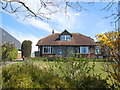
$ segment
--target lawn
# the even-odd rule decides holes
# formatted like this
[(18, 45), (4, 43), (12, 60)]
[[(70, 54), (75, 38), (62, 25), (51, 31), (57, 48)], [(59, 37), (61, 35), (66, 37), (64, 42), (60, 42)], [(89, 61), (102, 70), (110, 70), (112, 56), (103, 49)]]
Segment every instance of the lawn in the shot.
[[(104, 64), (104, 62), (95, 62), (95, 71), (94, 69), (96, 75), (97, 74), (101, 74), (102, 78), (105, 78), (107, 75), (107, 73), (102, 70), (103, 66), (102, 68), (102, 64)], [(37, 67), (41, 67), (50, 66), (48, 65), (52, 66), (56, 63), (53, 61), (32, 61), (34, 65), (35, 64)], [(57, 73), (59, 73), (58, 69), (56, 67), (54, 71)], [(24, 61), (20, 62), (14, 64), (22, 64)], [(89, 62), (89, 65), (92, 65), (93, 63), (94, 62)], [(63, 66), (64, 68), (64, 63)]]
[[(95, 62), (95, 66), (94, 71), (95, 74), (101, 75), (101, 76), (104, 80), (107, 76), (108, 75), (107, 72), (106, 72), (102, 70), (103, 66), (101, 66), (105, 63), (103, 62)], [(37, 64), (38, 67), (42, 67), (50, 65), (51, 66), (55, 64), (55, 62), (51, 61), (33, 61), (33, 63)], [(54, 73), (61, 74), (61, 73), (58, 68), (55, 68), (54, 71)], [(93, 63), (94, 62), (89, 62), (90, 67)], [(109, 85), (111, 82), (109, 79), (108, 81)], [(62, 64), (63, 66), (64, 68), (64, 64)]]
[[(62, 71), (61, 72), (60, 68), (59, 68), (54, 65), (59, 65), (57, 66), (61, 65), (63, 68), (61, 69), (63, 69), (64, 73), (66, 73), (67, 76), (68, 75), (71, 73), (68, 74), (68, 73), (65, 72), (67, 71), (64, 71), (66, 68), (67, 67), (68, 67), (67, 70), (69, 70), (69, 67), (67, 63), (66, 65), (65, 62), (61, 62), (49, 61), (40, 61), (36, 60), (32, 61), (31, 60), (27, 60), (27, 62), (25, 61), (18, 62), (13, 64), (7, 65), (6, 66), (8, 67), (13, 65), (14, 67), (15, 64), (19, 64), (21, 67), (22, 63), (26, 62), (27, 63), (33, 63), (34, 66), (37, 66), (37, 69), (49, 70), (50, 65), (51, 66), (53, 66), (55, 67), (51, 67), (53, 68), (53, 72), (56, 76), (56, 74), (59, 75), (63, 75)], [(102, 64), (104, 64), (104, 62), (95, 62), (95, 66), (94, 70), (95, 76), (97, 74), (101, 74), (101, 76), (103, 79), (107, 77), (107, 73), (102, 70)], [(93, 64), (93, 62), (89, 62), (88, 66), (92, 66)], [(112, 82), (108, 81), (106, 81), (110, 84)], [(73, 68), (70, 70), (75, 70)], [(77, 70), (77, 71), (82, 70), (78, 68), (80, 70)], [(90, 74), (94, 74), (92, 73), (90, 72)], [(82, 66), (80, 65), (79, 65), (80, 67)], [(74, 61), (77, 62), (79, 61)], [(32, 70), (31, 68), (30, 71)], [(50, 72), (52, 73), (51, 70)], [(76, 71), (74, 72), (76, 73)]]
[[(107, 73), (102, 70), (102, 64), (105, 62), (95, 62), (95, 74), (101, 74), (101, 75), (104, 79), (107, 75)], [(55, 64), (55, 62), (51, 61), (47, 62), (49, 61), (34, 61), (32, 62), (38, 64), (36, 65), (40, 67), (45, 66), (51, 65), (51, 66)], [(54, 70), (58, 73), (59, 73), (58, 69)], [(94, 62), (89, 62), (90, 65), (94, 64), (92, 63)], [(63, 65), (64, 67), (64, 64)]]

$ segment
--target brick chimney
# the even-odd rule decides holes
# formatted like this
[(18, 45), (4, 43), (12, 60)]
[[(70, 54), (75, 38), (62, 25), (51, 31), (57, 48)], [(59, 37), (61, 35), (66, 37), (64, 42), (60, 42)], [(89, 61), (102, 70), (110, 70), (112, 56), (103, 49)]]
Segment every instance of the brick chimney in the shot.
[(52, 30), (52, 34), (54, 34), (54, 30)]

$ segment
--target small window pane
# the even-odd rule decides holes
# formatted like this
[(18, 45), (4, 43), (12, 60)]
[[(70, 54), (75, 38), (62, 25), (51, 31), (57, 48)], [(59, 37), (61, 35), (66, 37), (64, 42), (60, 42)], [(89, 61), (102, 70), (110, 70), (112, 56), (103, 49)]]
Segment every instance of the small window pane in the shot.
[(66, 41), (70, 41), (70, 35), (66, 35)]
[(96, 46), (95, 51), (96, 54), (101, 54), (100, 47), (98, 46)]
[(51, 46), (44, 46), (43, 49), (43, 53), (51, 53)]
[(89, 48), (87, 47), (80, 47), (80, 53), (83, 54), (88, 54), (89, 52)]
[(61, 35), (60, 38), (61, 41), (70, 41), (71, 37), (70, 35)]

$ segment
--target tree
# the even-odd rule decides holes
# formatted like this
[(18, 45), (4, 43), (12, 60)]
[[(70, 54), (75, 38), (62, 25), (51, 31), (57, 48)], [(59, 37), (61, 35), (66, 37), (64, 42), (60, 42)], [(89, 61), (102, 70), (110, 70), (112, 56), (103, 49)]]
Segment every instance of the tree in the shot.
[(113, 31), (111, 32), (107, 32), (103, 34), (100, 34), (96, 35), (96, 38), (100, 41), (98, 41), (102, 49), (102, 52), (104, 52), (104, 54), (109, 55), (116, 55), (117, 52), (118, 54), (118, 44), (120, 41), (118, 38), (117, 40), (118, 36), (118, 32)]
[(23, 59), (27, 57), (30, 57), (31, 53), (32, 46), (32, 42), (30, 40), (26, 40), (22, 42), (21, 51), (22, 49), (22, 57)]
[[(81, 4), (85, 1), (83, 0), (73, 0), (75, 1), (71, 0), (36, 0), (38, 1), (32, 0), (29, 1), (25, 0), (2, 0), (4, 1), (0, 1), (1, 7), (3, 10), (9, 13), (15, 14), (17, 15), (19, 13), (24, 13), (21, 15), (23, 15), (26, 17), (24, 18), (29, 17), (33, 17), (41, 19), (41, 20), (46, 19), (50, 19), (51, 15), (52, 15), (57, 12), (59, 12), (67, 14), (68, 9), (70, 8), (74, 9), (78, 11), (86, 10), (86, 7), (83, 5)], [(106, 6), (101, 8), (101, 10), (109, 10), (114, 4), (119, 2), (120, 1), (118, 0), (118, 2), (114, 2), (113, 0), (110, 1), (108, 0), (109, 2)], [(118, 13), (113, 13), (109, 16), (107, 17), (112, 17), (112, 16), (116, 17), (115, 23), (116, 22), (120, 19), (120, 14)], [(87, 2), (87, 4), (94, 4), (95, 1), (90, 1), (92, 2)], [(34, 3), (34, 7), (29, 6), (32, 4), (29, 5), (29, 4), (31, 1), (33, 5)], [(101, 0), (99, 1), (103, 2)]]
[(2, 45), (2, 60), (5, 61), (10, 61), (16, 58), (18, 54), (18, 50), (16, 49), (14, 44), (10, 43), (6, 43)]
[(102, 52), (104, 52), (104, 55), (108, 55), (108, 57), (104, 60), (111, 60), (111, 62), (105, 62), (103, 66), (103, 70), (107, 72), (109, 75), (110, 79), (115, 79), (111, 81), (113, 81), (113, 85), (114, 85), (120, 88), (120, 48), (119, 50), (120, 46), (120, 32), (110, 31), (112, 32), (108, 32), (101, 34), (96, 35), (96, 37), (98, 40), (99, 44), (101, 47)]

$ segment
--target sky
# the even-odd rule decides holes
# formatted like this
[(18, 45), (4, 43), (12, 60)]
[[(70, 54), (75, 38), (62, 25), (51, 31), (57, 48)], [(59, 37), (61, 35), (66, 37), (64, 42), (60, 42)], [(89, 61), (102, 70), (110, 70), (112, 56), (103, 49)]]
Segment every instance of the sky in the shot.
[[(93, 38), (96, 42), (95, 35), (113, 30), (115, 30), (115, 26), (109, 22), (113, 22), (115, 18), (112, 17), (108, 18), (104, 18), (108, 16), (109, 16), (113, 13), (115, 13), (117, 12), (116, 8), (118, 7), (117, 4), (113, 5), (111, 9), (109, 10), (100, 10), (108, 4), (108, 2), (95, 2), (94, 4), (90, 5), (89, 5), (85, 3), (81, 5), (87, 10), (77, 11), (73, 9), (69, 8), (68, 7), (67, 15), (64, 13), (58, 12), (52, 15), (50, 20), (43, 20), (32, 18), (34, 17), (29, 18), (25, 18), (25, 21), (24, 19), (24, 15), (20, 14), (17, 16), (13, 14), (8, 13), (4, 11), (3, 12), (0, 16), (2, 22), (0, 22), (0, 27), (1, 27), (17, 39), (22, 43), (22, 41), (27, 40), (31, 40), (32, 42), (32, 52), (37, 51), (37, 46), (35, 46), (39, 39), (40, 39), (48, 35), (52, 34), (52, 29), (53, 31), (54, 29), (55, 33), (59, 33), (65, 30), (66, 29), (71, 33), (80, 33)], [(34, 4), (33, 6), (31, 2), (30, 4), (31, 8), (34, 8)], [(44, 9), (43, 11), (45, 12)]]

